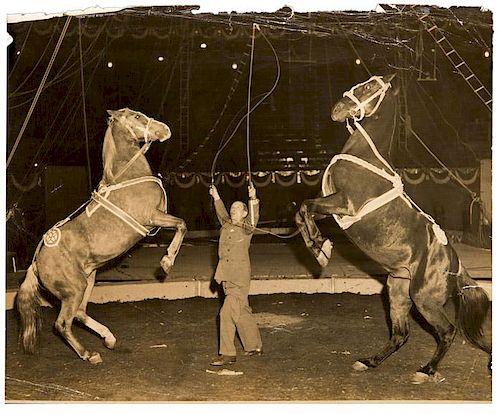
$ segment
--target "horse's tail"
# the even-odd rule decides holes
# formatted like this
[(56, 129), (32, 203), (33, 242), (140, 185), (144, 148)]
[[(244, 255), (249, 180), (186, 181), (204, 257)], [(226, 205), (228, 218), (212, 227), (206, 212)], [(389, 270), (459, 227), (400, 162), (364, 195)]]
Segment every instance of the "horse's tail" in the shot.
[(39, 312), (41, 301), (39, 290), (38, 271), (34, 260), (27, 271), (26, 277), (21, 285), (16, 298), (17, 309), (20, 316), (21, 324), (20, 341), (24, 350), (29, 353), (34, 353), (35, 350), (38, 331), (40, 324)]
[(462, 268), (457, 275), (456, 281), (458, 293), (458, 312), (457, 317), (459, 329), (464, 337), (472, 344), (491, 355), (491, 345), (488, 345), (483, 334), (483, 324), (487, 316), (490, 305), (490, 300), (485, 290), (481, 287), (468, 274), (466, 270)]

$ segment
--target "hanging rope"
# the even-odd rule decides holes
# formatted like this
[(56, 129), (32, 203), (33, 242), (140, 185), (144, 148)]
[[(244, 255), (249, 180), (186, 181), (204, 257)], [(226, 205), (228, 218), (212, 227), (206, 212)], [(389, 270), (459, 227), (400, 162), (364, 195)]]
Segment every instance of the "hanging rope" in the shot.
[[(489, 216), (485, 210), (484, 206), (477, 194), (468, 188), (466, 184), (443, 163), (432, 151), (419, 136), (410, 126), (408, 129), (420, 143), (425, 149), (448, 173), (456, 182), (468, 192), (472, 200), (470, 207), (470, 214), (472, 219), (472, 212), (473, 206), (476, 202), (478, 204), (485, 219), (491, 224), (491, 220)], [(405, 122), (404, 118), (400, 116), (401, 120)]]
[[(273, 93), (277, 86), (281, 75), (281, 71), (279, 59), (276, 51), (273, 46), (268, 39), (260, 29), (258, 25), (255, 26), (260, 32), (260, 33), (271, 49), (274, 55), (276, 63), (277, 71), (275, 80), (270, 90), (264, 94), (260, 100), (254, 105), (249, 109), (247, 107), (247, 113), (242, 117), (234, 128), (233, 131), (226, 141), (221, 145), (215, 155), (212, 163), (211, 172), (212, 182), (214, 182), (215, 169), (218, 158), (227, 145), (228, 145), (233, 138), (243, 121), (268, 97)], [(247, 142), (247, 149), (249, 145)]]
[(89, 193), (92, 189), (92, 182), (91, 169), (90, 158), (89, 141), (87, 124), (86, 103), (85, 86), (84, 79), (84, 75), (83, 54), (82, 47), (81, 18), (78, 22), (79, 32), (79, 46), (80, 68), (80, 73), (82, 92), (82, 102), (84, 129), (85, 137), (86, 155), (87, 159), (88, 187)]
[[(213, 185), (215, 181), (215, 168), (217, 160), (219, 156), (232, 139), (243, 121), (247, 119), (246, 130), (246, 148), (247, 156), (248, 182), (252, 184), (252, 179), (250, 151), (250, 114), (269, 96), (273, 93), (277, 86), (281, 75), (281, 70), (278, 56), (276, 51), (273, 46), (264, 34), (262, 33), (258, 24), (253, 23), (252, 30), (252, 39), (249, 72), (249, 81), (247, 99), (247, 112), (239, 121), (226, 141), (220, 146), (213, 159), (211, 171), (211, 181)], [(255, 31), (258, 30), (271, 49), (275, 57), (277, 72), (275, 80), (270, 90), (262, 96), (262, 97), (255, 105), (251, 106), (251, 88), (253, 73), (253, 62), (255, 46)], [(254, 230), (261, 233), (268, 234), (284, 239), (293, 238), (301, 231), (298, 229), (290, 235), (279, 235), (270, 231), (260, 229), (255, 227)]]
[(29, 110), (25, 120), (17, 137), (6, 163), (6, 168), (8, 168), (13, 157), (15, 153), (26, 128), (31, 117), (38, 100), (43, 90), (44, 86), (59, 50), (68, 28), (71, 20), (71, 16), (68, 16), (59, 38), (58, 42), (55, 48), (38, 89)]
[(250, 57), (249, 74), (248, 88), (247, 95), (247, 107), (246, 128), (246, 145), (247, 157), (248, 179), (249, 185), (252, 185), (251, 172), (250, 146), (250, 118), (251, 96), (251, 92), (253, 69), (253, 64), (255, 45), (255, 33), (256, 29), (260, 29), (257, 23), (253, 23), (252, 28), (251, 53)]

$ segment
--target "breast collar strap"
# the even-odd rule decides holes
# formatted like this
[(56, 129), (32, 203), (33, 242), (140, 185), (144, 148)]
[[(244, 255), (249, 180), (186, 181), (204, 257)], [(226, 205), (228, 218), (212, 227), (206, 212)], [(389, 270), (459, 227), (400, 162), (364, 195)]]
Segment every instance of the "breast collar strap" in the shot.
[(165, 202), (165, 213), (167, 210), (167, 196), (161, 180), (159, 178), (152, 176), (147, 176), (129, 180), (113, 185), (100, 185), (97, 191), (92, 192), (92, 200), (97, 204), (92, 208), (88, 204), (86, 208), (86, 213), (89, 218), (100, 206), (112, 213), (128, 225), (137, 232), (143, 236), (154, 235), (153, 230), (151, 232), (132, 217), (110, 201), (108, 199), (111, 192), (116, 190), (146, 182), (154, 182), (158, 184), (163, 191)]
[[(447, 245), (448, 241), (445, 233), (435, 221), (433, 217), (422, 210), (405, 192), (403, 186), (402, 179), (379, 152), (370, 136), (362, 126), (356, 121), (353, 123), (365, 139), (377, 158), (388, 170), (388, 172), (358, 157), (348, 154), (339, 154), (334, 156), (325, 171), (325, 173), (329, 170), (331, 166), (341, 159), (361, 166), (391, 182), (393, 184), (393, 188), (379, 196), (366, 202), (358, 211), (355, 215), (347, 215), (341, 216), (334, 214), (332, 215), (340, 227), (345, 230), (371, 212), (381, 207), (397, 198), (401, 198), (410, 208), (413, 207), (429, 221), (432, 223), (432, 229), (438, 241), (443, 245)], [(330, 192), (327, 179), (327, 174), (323, 174), (322, 189), (323, 196), (327, 196)]]

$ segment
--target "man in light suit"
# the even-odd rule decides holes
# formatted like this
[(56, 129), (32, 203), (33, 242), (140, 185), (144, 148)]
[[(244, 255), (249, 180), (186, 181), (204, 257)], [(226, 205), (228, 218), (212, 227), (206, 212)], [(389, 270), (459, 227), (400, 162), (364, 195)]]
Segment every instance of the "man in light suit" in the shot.
[(251, 276), (251, 270), (249, 254), (250, 243), (259, 217), (259, 201), (256, 197), (256, 190), (251, 184), (248, 188), (249, 199), (248, 206), (239, 201), (232, 203), (229, 215), (215, 187), (213, 184), (208, 191), (214, 200), (215, 210), (221, 226), (218, 251), (219, 259), (214, 279), (223, 286), (225, 297), (224, 303), (220, 311), (220, 339), (219, 356), (210, 364), (214, 366), (223, 366), (233, 364), (236, 360), (236, 349), (234, 343), (235, 334), (237, 329), (246, 355), (262, 355), (262, 340), (248, 301)]

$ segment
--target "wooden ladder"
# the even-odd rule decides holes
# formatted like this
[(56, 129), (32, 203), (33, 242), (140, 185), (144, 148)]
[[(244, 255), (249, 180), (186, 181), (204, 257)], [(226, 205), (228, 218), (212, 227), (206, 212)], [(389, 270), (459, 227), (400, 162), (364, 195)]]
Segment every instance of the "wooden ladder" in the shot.
[(474, 92), (481, 100), (490, 111), (492, 111), (492, 95), (484, 85), (477, 77), (469, 66), (460, 55), (446, 37), (444, 31), (439, 28), (432, 17), (427, 13), (426, 13), (417, 18), (422, 22), (427, 32), (428, 32), (448, 59)]

